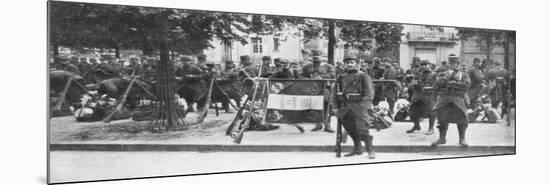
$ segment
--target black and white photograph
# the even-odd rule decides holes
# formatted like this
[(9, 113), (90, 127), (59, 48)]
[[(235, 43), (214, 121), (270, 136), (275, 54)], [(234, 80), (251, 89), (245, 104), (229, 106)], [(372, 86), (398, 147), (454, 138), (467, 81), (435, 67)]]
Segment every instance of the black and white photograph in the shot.
[(47, 1), (48, 34), (47, 63), (48, 125), (48, 184), (194, 175), (363, 164), (505, 155), (516, 155), (516, 30), (447, 26), (279, 15), (174, 8), (58, 1)]

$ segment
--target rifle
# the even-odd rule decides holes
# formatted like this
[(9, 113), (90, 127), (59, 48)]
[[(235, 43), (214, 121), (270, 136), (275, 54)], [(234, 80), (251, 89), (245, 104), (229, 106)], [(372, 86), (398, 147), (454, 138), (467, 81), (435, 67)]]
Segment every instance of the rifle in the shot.
[[(246, 107), (242, 106), (238, 109), (238, 111), (235, 117), (232, 122), (229, 126), (226, 131), (226, 135), (232, 136), (233, 138), (233, 135), (231, 133), (234, 127), (235, 127), (242, 116), (241, 115), (243, 111), (245, 108)], [(243, 105), (247, 105), (245, 104), (247, 103), (249, 99), (247, 98), (243, 104)]]
[(132, 78), (122, 97), (122, 98), (118, 104), (114, 111), (111, 112), (108, 116), (103, 119), (103, 122), (108, 123), (110, 122), (113, 116), (121, 110), (123, 106), (126, 101), (128, 95), (132, 87), (135, 82), (136, 78), (137, 77), (133, 75), (135, 74), (132, 74)]
[(200, 114), (198, 120), (197, 118), (197, 123), (200, 123), (204, 121), (204, 119), (206, 116), (210, 107), (211, 101), (211, 96), (215, 79), (216, 79), (217, 75), (218, 74), (214, 73), (211, 78), (210, 81), (208, 93), (206, 97), (206, 103), (204, 109), (204, 113)]
[[(341, 116), (337, 113), (336, 118), (337, 116), (337, 121), (336, 138), (336, 157), (339, 158), (341, 157), (341, 144), (344, 138), (342, 131), (343, 124)], [(340, 92), (340, 87), (338, 83), (338, 81), (336, 81), (335, 84), (337, 93)]]
[(254, 84), (253, 88), (254, 88), (252, 97), (250, 105), (249, 105), (247, 114), (245, 116), (244, 121), (245, 119), (244, 123), (237, 134), (235, 135), (234, 140), (235, 143), (239, 144), (241, 143), (244, 132), (249, 125), (250, 123), (250, 119), (254, 119), (252, 118), (253, 110), (255, 105), (255, 101), (258, 87), (259, 83), (259, 75), (260, 77), (262, 72), (261, 70), (263, 65), (263, 61), (260, 65), (260, 68), (258, 76), (253, 79), (254, 80)]

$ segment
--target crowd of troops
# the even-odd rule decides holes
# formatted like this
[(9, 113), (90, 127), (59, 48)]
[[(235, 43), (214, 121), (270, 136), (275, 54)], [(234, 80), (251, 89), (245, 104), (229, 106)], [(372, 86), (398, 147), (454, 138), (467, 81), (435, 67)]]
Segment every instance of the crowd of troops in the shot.
[[(241, 99), (252, 86), (247, 80), (255, 77), (287, 79), (335, 79), (340, 93), (346, 94), (345, 98), (335, 96), (334, 113), (342, 119), (346, 130), (353, 140), (355, 148), (347, 157), (361, 154), (361, 142), (364, 142), (370, 159), (375, 157), (372, 148), (372, 137), (367, 131), (371, 127), (367, 111), (385, 101), (389, 104), (389, 115), (394, 115), (396, 101), (400, 98), (406, 98), (409, 102), (407, 115), (414, 124), (407, 134), (421, 130), (420, 121), (426, 117), (430, 122), (426, 135), (433, 134), (435, 124), (437, 119), (439, 134), (439, 139), (431, 144), (435, 146), (446, 143), (446, 135), (449, 123), (456, 123), (459, 134), (459, 145), (468, 146), (465, 137), (466, 129), (474, 114), (495, 109), (502, 104), (502, 114), (510, 107), (515, 95), (515, 81), (512, 75), (499, 64), (474, 58), (473, 65), (468, 68), (460, 64), (460, 58), (454, 55), (449, 55), (448, 62), (444, 61), (441, 66), (436, 66), (428, 61), (414, 57), (408, 70), (403, 69), (389, 57), (375, 57), (369, 60), (362, 60), (352, 57), (346, 57), (343, 62), (337, 61), (334, 66), (322, 60), (321, 52), (313, 49), (310, 62), (291, 62), (287, 59), (264, 56), (260, 65), (255, 65), (248, 55), (241, 56), (238, 67), (234, 61), (225, 61), (223, 66), (207, 60), (206, 55), (175, 57), (175, 78), (177, 82), (177, 94), (187, 102), (189, 112), (195, 111), (192, 105), (196, 103), (197, 111), (204, 111), (206, 101), (204, 90), (209, 80), (214, 78), (216, 87), (212, 89), (211, 101), (222, 103), (222, 109), (229, 113), (234, 102), (240, 107)], [(118, 98), (129, 82), (129, 76), (139, 78), (138, 83), (145, 87), (150, 88), (154, 86), (157, 60), (153, 58), (132, 58), (127, 62), (110, 57), (99, 60), (80, 61), (74, 56), (73, 58), (55, 58), (51, 65), (52, 71), (50, 77), (52, 90), (58, 92), (62, 89), (64, 80), (69, 76), (92, 90), (109, 97)], [(311, 131), (334, 132), (329, 121), (324, 124), (317, 124)], [(373, 83), (373, 80), (383, 80), (396, 81), (395, 85), (384, 85), (380, 83)], [(256, 128), (262, 130), (276, 129), (277, 126), (266, 124)], [(325, 107), (330, 103), (325, 99)]]

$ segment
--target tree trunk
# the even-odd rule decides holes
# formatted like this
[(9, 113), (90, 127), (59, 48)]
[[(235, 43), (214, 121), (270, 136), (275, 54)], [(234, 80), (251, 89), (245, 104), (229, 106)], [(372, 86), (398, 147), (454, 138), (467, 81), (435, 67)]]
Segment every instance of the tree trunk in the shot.
[(509, 41), (509, 34), (510, 33), (506, 32), (504, 34), (504, 44), (503, 42), (504, 50), (504, 68), (508, 70), (510, 70), (510, 62), (509, 53), (510, 55), (509, 46), (510, 48)]
[(158, 64), (157, 71), (158, 82), (157, 83), (157, 96), (159, 101), (158, 103), (159, 107), (158, 112), (159, 114), (157, 120), (162, 121), (162, 127), (164, 127), (168, 130), (175, 130), (179, 126), (183, 125), (183, 120), (181, 120), (181, 116), (177, 113), (175, 101), (175, 90), (174, 67), (170, 59), (170, 49), (168, 45), (168, 18), (165, 16), (159, 16), (159, 21), (161, 29), (159, 38), (160, 42), (159, 44), (160, 60)]
[(328, 63), (332, 65), (334, 65), (334, 52), (336, 43), (335, 32), (335, 24), (333, 20), (330, 20), (329, 23), (329, 33), (328, 50)]

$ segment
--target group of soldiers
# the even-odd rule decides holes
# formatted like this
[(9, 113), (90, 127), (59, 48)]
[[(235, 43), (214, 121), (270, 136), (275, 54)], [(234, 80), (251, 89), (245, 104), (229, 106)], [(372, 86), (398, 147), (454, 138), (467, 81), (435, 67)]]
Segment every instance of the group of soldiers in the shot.
[[(389, 104), (389, 114), (393, 114), (395, 104), (405, 88), (410, 109), (409, 116), (414, 125), (407, 133), (411, 133), (421, 130), (419, 122), (424, 118), (429, 118), (428, 135), (433, 134), (436, 119), (438, 121), (439, 139), (431, 144), (435, 146), (446, 143), (446, 135), (449, 123), (457, 123), (460, 145), (467, 146), (465, 135), (468, 124), (468, 108), (472, 109), (481, 101), (486, 101), (485, 94), (490, 97), (491, 104), (495, 109), (501, 102), (504, 107), (509, 105), (506, 96), (511, 91), (515, 91), (515, 83), (509, 72), (502, 68), (501, 63), (482, 62), (479, 58), (473, 59), (473, 64), (468, 70), (461, 65), (459, 57), (451, 54), (448, 58), (448, 63), (443, 61), (441, 66), (437, 67), (428, 61), (414, 57), (411, 63), (411, 68), (405, 71), (389, 57), (379, 58), (375, 57), (370, 60), (362, 61), (352, 56), (345, 57), (343, 62), (337, 62), (334, 66), (322, 60), (322, 51), (312, 50), (310, 61), (304, 63), (294, 62), (281, 58), (262, 57), (262, 62), (256, 66), (248, 55), (240, 56), (239, 67), (231, 60), (225, 61), (223, 66), (207, 60), (206, 55), (200, 54), (195, 57), (187, 56), (176, 57), (174, 64), (178, 95), (186, 100), (189, 111), (193, 111), (194, 102), (199, 111), (204, 111), (206, 102), (205, 90), (210, 79), (216, 85), (211, 90), (211, 101), (222, 103), (222, 108), (228, 113), (232, 112), (229, 105), (235, 102), (240, 107), (241, 98), (248, 93), (252, 86), (249, 80), (256, 77), (286, 79), (335, 79), (338, 93), (334, 93), (334, 102), (325, 101), (325, 107), (333, 102), (334, 112), (343, 122), (343, 126), (354, 142), (355, 149), (345, 156), (362, 155), (361, 142), (364, 142), (370, 159), (375, 157), (372, 148), (373, 137), (369, 134), (369, 128), (372, 128), (372, 117), (367, 112), (384, 100)], [(122, 81), (127, 83), (125, 76), (138, 77), (143, 86), (149, 87), (154, 86), (157, 61), (153, 58), (131, 58), (129, 62), (119, 61), (113, 57), (85, 62), (74, 58), (55, 58), (51, 66), (57, 70), (64, 70), (82, 77), (82, 81), (95, 89), (104, 89), (104, 93), (112, 92), (112, 89), (124, 89)], [(311, 131), (335, 132), (327, 121), (316, 125)], [(375, 84), (372, 80), (382, 80), (395, 81), (394, 85)], [(263, 130), (277, 129), (276, 125), (264, 125)], [(120, 90), (114, 92), (112, 96), (120, 95)]]
[(459, 144), (463, 146), (468, 146), (465, 138), (466, 130), (469, 122), (474, 120), (469, 119), (469, 110), (474, 109), (483, 101), (491, 101), (492, 108), (495, 109), (502, 104), (502, 114), (506, 113), (508, 108), (515, 98), (515, 82), (514, 77), (497, 62), (492, 64), (486, 59), (484, 63), (478, 58), (473, 59), (473, 65), (466, 69), (461, 66), (459, 57), (452, 54), (448, 57), (449, 64), (446, 63), (434, 70), (430, 70), (430, 65), (428, 61), (422, 61), (418, 58), (413, 58), (411, 73), (414, 79), (409, 83), (410, 117), (415, 125), (406, 133), (411, 133), (421, 130), (419, 123), (421, 118), (429, 118), (429, 127), (426, 134), (430, 135), (434, 133), (433, 129), (435, 121), (438, 120), (439, 139), (431, 144), (435, 146), (446, 143), (446, 135), (449, 123), (456, 123), (459, 134)]

